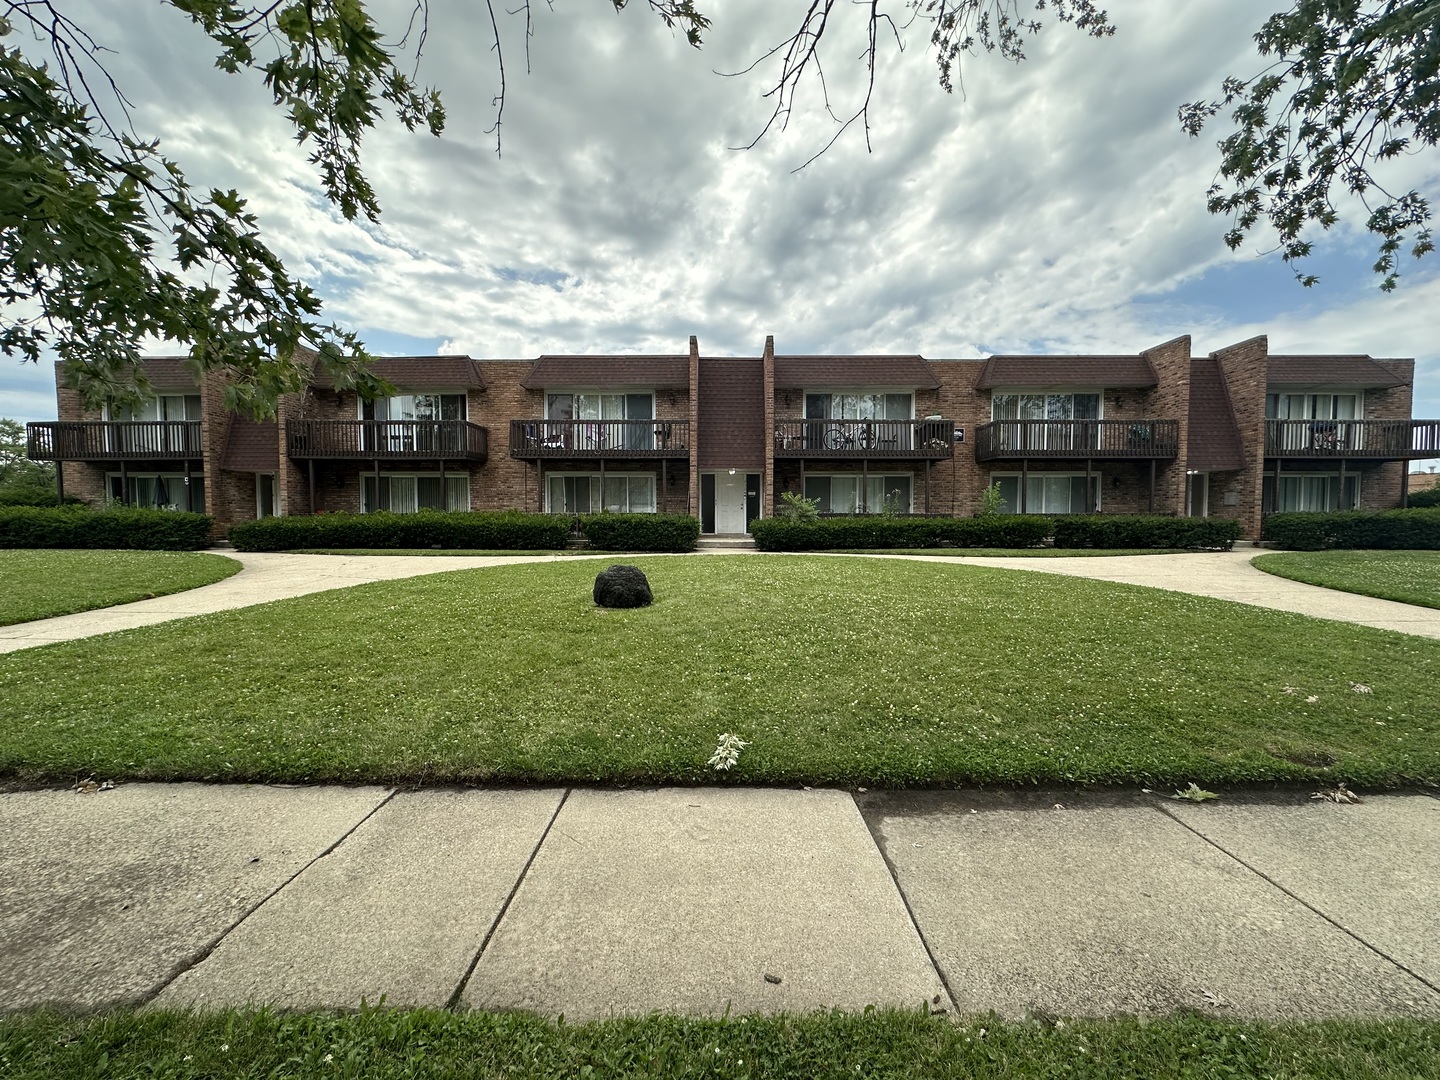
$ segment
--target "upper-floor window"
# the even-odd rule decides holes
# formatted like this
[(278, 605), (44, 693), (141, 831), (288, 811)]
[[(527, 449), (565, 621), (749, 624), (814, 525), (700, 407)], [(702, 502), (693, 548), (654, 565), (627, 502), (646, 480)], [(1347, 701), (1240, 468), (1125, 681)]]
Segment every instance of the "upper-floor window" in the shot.
[(805, 419), (881, 420), (906, 421), (913, 419), (913, 395), (905, 393), (854, 392), (806, 392), (805, 397)]
[(1084, 420), (1101, 418), (1102, 398), (1099, 392), (1026, 393), (998, 391), (992, 394), (992, 421), (1019, 420)]
[(654, 399), (652, 393), (570, 393), (557, 392), (546, 394), (546, 418), (555, 421), (578, 420), (588, 421), (611, 420), (652, 420), (654, 416)]
[(1266, 419), (1291, 420), (1341, 420), (1360, 419), (1363, 411), (1363, 395), (1353, 393), (1280, 393), (1266, 394)]
[(361, 418), (366, 420), (411, 421), (463, 420), (466, 416), (466, 398), (465, 394), (419, 393), (398, 395), (361, 403)]
[(107, 419), (114, 421), (197, 421), (201, 419), (201, 395), (160, 395), (146, 401), (135, 407), (125, 406), (106, 406)]

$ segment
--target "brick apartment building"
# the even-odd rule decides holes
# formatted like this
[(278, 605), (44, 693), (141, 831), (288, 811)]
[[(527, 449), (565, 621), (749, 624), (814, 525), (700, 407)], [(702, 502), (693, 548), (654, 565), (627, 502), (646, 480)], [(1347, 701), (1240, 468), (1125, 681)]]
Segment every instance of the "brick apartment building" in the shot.
[(369, 403), (316, 377), (304, 393), (282, 397), (275, 420), (258, 421), (223, 410), (223, 372), (196, 379), (179, 358), (155, 358), (145, 364), (156, 397), (138, 412), (84, 411), (76, 392), (58, 385), (59, 421), (29, 425), (30, 457), (58, 461), (62, 490), (88, 502), (204, 509), (222, 526), (268, 514), (515, 508), (559, 513), (677, 511), (698, 515), (704, 532), (741, 533), (756, 516), (775, 514), (784, 492), (805, 493), (826, 511), (973, 515), (987, 486), (998, 483), (1006, 511), (1018, 513), (1155, 513), (1233, 517), (1254, 537), (1266, 512), (1403, 506), (1410, 460), (1440, 456), (1440, 421), (1411, 419), (1413, 360), (1361, 356), (1278, 356), (1263, 336), (1199, 357), (1182, 336), (1133, 355), (993, 356), (985, 360), (928, 360), (917, 355), (853, 356), (775, 355), (772, 338), (756, 357), (702, 357), (693, 337), (687, 355), (542, 356), (535, 360), (475, 360), (465, 356), (383, 358), (375, 369), (398, 392)]

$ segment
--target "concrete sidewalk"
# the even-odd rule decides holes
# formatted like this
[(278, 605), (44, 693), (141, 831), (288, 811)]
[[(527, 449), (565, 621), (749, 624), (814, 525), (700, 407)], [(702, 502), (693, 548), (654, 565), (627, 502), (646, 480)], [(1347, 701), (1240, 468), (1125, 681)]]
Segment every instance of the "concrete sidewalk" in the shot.
[(578, 1019), (661, 1010), (705, 1015), (929, 1003), (931, 1011), (1104, 1015), (1193, 1009), (1219, 1016), (1305, 1019), (1329, 1016), (1440, 1016), (1440, 801), (1425, 794), (1374, 796), (1355, 806), (1317, 802), (1300, 790), (1192, 805), (1142, 793), (1094, 795), (1071, 792), (856, 794), (832, 790), (734, 789), (566, 790), (319, 788), (136, 784), (87, 795), (58, 790), (0, 794), (0, 1008), (134, 1004), (201, 1008), (264, 1002), (287, 1007), (356, 1006), (362, 997), (402, 1005), (531, 1010)]

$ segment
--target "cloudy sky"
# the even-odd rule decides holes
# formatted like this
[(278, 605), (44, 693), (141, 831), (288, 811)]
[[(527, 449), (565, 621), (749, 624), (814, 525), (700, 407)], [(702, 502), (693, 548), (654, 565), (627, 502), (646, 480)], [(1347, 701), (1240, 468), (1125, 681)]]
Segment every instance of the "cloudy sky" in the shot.
[[(740, 152), (769, 117), (767, 70), (727, 79), (793, 30), (803, 0), (704, 0), (714, 24), (701, 51), (663, 27), (640, 0), (618, 15), (607, 0), (537, 0), (529, 74), (524, 74), (522, 20), (501, 18), (510, 72), (501, 157), (490, 129), (497, 77), (483, 5), (435, 1), (420, 77), (443, 90), (450, 121), (440, 140), (389, 124), (367, 138), (365, 162), (384, 209), (379, 225), (346, 223), (319, 195), (313, 172), (257, 79), (214, 71), (207, 38), (160, 4), (65, 3), (108, 49), (111, 70), (134, 103), (137, 129), (157, 137), (197, 185), (234, 186), (250, 199), (275, 247), (324, 299), (329, 316), (361, 331), (377, 353), (466, 352), (477, 357), (532, 357), (542, 352), (683, 351), (694, 333), (707, 354), (756, 354), (769, 333), (781, 352), (920, 352), (929, 357), (974, 357), (996, 352), (1132, 352), (1187, 332), (1200, 353), (1264, 332), (1274, 352), (1353, 352), (1417, 358), (1415, 416), (1440, 416), (1440, 256), (1409, 266), (1396, 294), (1380, 294), (1369, 271), (1374, 249), (1360, 229), (1337, 228), (1311, 266), (1323, 282), (1303, 290), (1276, 256), (1223, 248), (1223, 223), (1204, 212), (1221, 129), (1191, 141), (1176, 125), (1178, 104), (1214, 93), (1225, 74), (1251, 75), (1259, 65), (1251, 37), (1269, 7), (1250, 0), (1110, 0), (1117, 35), (1102, 42), (1049, 25), (1018, 68), (992, 56), (966, 62), (964, 95), (942, 93), (922, 31), (883, 54), (872, 113), (872, 153), (856, 129), (803, 171), (795, 172), (833, 133), (815, 85), (806, 88), (788, 130)], [(0, 372), (0, 412), (27, 420), (54, 417), (53, 373), (7, 360)], [(838, 24), (825, 64), (837, 110), (857, 100), (860, 9)], [(1399, 181), (1440, 196), (1440, 153), (1404, 161)], [(398, 37), (409, 3), (373, 3), (381, 24)]]

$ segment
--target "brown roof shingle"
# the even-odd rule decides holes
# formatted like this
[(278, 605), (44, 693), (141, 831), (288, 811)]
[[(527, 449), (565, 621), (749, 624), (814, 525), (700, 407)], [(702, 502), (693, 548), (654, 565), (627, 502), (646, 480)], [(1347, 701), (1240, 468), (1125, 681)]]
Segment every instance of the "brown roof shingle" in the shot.
[[(441, 356), (378, 357), (371, 368), (376, 375), (402, 390), (416, 391), (456, 389), (484, 389), (485, 383), (477, 363), (467, 355)], [(333, 386), (333, 380), (316, 370), (311, 379), (311, 386), (328, 389)]]
[(1191, 359), (1188, 425), (1187, 467), (1199, 471), (1225, 471), (1243, 469), (1245, 461), (1241, 437), (1222, 372), (1216, 359), (1207, 357)]
[(565, 387), (580, 388), (624, 388), (647, 389), (658, 387), (674, 388), (689, 387), (689, 355), (577, 355), (571, 356), (543, 355), (537, 359), (520, 386), (530, 390)]
[(889, 387), (924, 389), (937, 389), (942, 385), (927, 362), (920, 355), (854, 355), (832, 356), (802, 355), (776, 355), (775, 360), (775, 387), (788, 389)]
[(1406, 385), (1405, 381), (1367, 355), (1269, 355), (1268, 360), (1267, 381), (1270, 386), (1334, 387), (1376, 389)]
[(279, 465), (278, 434), (278, 422), (274, 420), (258, 421), (246, 416), (237, 416), (232, 419), (221, 464), (223, 470), (250, 472), (277, 472)]
[(1158, 379), (1148, 360), (1139, 355), (1085, 356), (1053, 355), (1049, 356), (997, 355), (986, 360), (976, 384), (976, 389), (1013, 388), (1039, 388), (1055, 386), (1097, 387), (1102, 389), (1119, 388), (1147, 388), (1157, 385)]
[(199, 388), (199, 383), (187, 366), (188, 357), (169, 356), (165, 357), (146, 357), (140, 363), (141, 370), (156, 392), (180, 392), (193, 393)]

